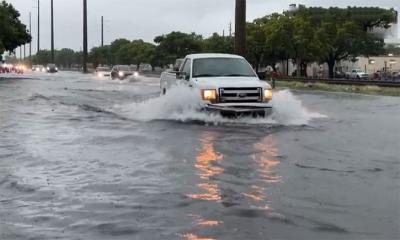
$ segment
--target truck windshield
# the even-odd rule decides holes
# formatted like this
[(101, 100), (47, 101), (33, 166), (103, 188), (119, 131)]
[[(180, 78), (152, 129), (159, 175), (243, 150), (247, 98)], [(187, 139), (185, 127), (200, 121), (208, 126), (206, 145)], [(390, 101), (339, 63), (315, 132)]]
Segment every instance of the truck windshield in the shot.
[(193, 62), (193, 78), (206, 77), (255, 77), (254, 71), (248, 63), (244, 59), (236, 58), (206, 58), (202, 59), (195, 59)]

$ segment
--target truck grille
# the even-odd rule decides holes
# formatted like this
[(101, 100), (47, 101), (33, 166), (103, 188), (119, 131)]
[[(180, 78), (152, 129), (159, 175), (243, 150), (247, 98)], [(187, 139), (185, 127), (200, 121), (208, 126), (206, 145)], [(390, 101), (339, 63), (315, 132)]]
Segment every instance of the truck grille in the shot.
[(222, 103), (239, 103), (262, 102), (262, 88), (222, 88), (220, 89), (219, 90), (219, 101)]

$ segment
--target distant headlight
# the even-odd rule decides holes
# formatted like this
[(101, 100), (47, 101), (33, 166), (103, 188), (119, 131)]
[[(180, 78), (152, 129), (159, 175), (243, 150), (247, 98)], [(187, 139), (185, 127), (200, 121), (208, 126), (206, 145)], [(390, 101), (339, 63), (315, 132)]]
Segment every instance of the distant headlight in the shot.
[(117, 74), (121, 77), (125, 76), (124, 75), (124, 72), (121, 71)]
[(134, 77), (138, 77), (139, 75), (139, 73), (138, 72), (134, 72), (133, 76), (134, 74)]
[(96, 75), (100, 78), (104, 77), (103, 76), (103, 74), (101, 73), (99, 73)]
[(269, 101), (271, 101), (273, 97), (273, 91), (271, 89), (268, 89), (264, 90), (264, 100)]
[(203, 90), (201, 91), (202, 97), (203, 100), (212, 102), (213, 103), (217, 101), (217, 91), (214, 89), (206, 89), (208, 90)]
[(50, 67), (47, 67), (47, 70), (50, 70)]
[(55, 70), (58, 71), (58, 68), (56, 66)]

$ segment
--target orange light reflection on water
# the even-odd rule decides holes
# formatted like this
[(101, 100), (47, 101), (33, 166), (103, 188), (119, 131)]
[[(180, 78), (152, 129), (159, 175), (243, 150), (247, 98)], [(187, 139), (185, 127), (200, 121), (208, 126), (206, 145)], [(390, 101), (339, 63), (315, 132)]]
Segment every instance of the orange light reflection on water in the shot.
[(275, 158), (278, 154), (278, 150), (275, 146), (272, 136), (267, 136), (257, 143), (253, 145), (254, 149), (256, 152), (252, 157), (258, 167), (256, 171), (258, 172), (259, 180), (258, 182), (251, 186), (250, 190), (248, 192), (244, 192), (241, 194), (255, 203), (258, 203), (260, 209), (271, 210), (271, 208), (268, 203), (268, 197), (266, 193), (266, 189), (269, 184), (281, 182), (282, 178), (276, 171), (276, 167), (279, 165), (279, 161)]
[(183, 239), (188, 240), (215, 240), (217, 239), (213, 238), (200, 237), (193, 234), (185, 234), (184, 236), (183, 234)]
[(224, 172), (224, 169), (221, 167), (216, 165), (218, 161), (225, 159), (223, 155), (215, 150), (214, 144), (217, 138), (217, 134), (212, 132), (204, 132), (201, 137), (201, 148), (196, 158), (196, 162), (195, 166), (198, 171), (197, 175), (205, 182), (196, 185), (204, 192), (197, 194), (188, 194), (187, 196), (193, 199), (199, 200), (212, 201), (221, 201), (221, 196), (219, 187), (216, 183), (210, 182), (210, 179)]

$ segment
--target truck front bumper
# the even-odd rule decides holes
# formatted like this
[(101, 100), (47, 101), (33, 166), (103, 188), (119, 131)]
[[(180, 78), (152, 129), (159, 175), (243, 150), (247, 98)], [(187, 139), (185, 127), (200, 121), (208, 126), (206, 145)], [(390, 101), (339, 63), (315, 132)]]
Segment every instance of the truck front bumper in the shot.
[(222, 104), (207, 104), (205, 108), (206, 111), (220, 113), (222, 116), (227, 117), (244, 117), (248, 116), (253, 117), (265, 117), (271, 115), (273, 110), (272, 105), (271, 105), (267, 103), (226, 103)]

